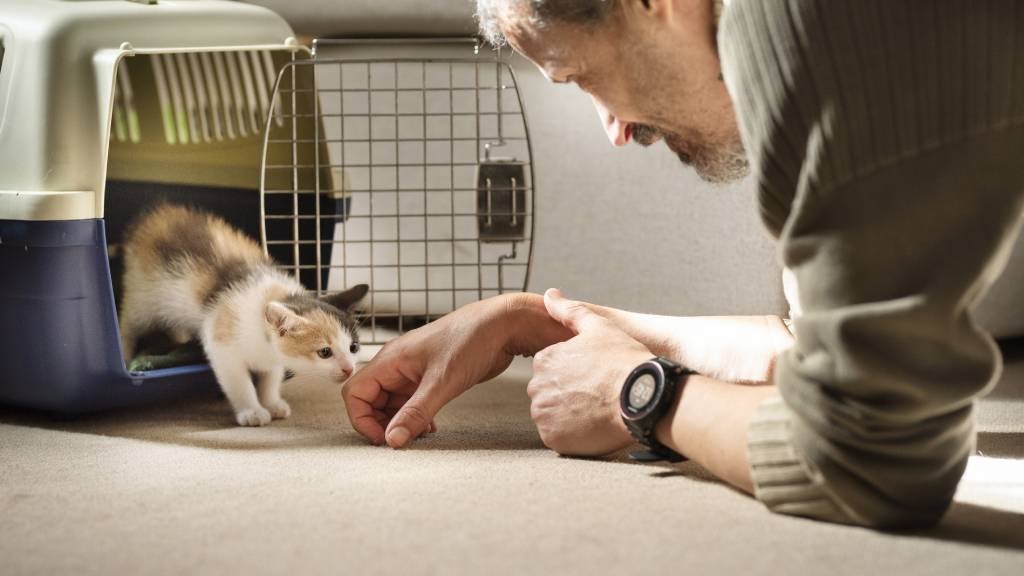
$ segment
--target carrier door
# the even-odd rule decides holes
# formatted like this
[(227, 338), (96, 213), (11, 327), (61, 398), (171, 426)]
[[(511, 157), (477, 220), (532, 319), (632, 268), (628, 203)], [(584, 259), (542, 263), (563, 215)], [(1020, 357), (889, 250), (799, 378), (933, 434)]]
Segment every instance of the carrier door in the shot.
[[(320, 293), (339, 291), (359, 283), (368, 283), (372, 291), (364, 301), (363, 342), (379, 343), (468, 303), (505, 292), (524, 290), (528, 281), (533, 229), (533, 171), (527, 128), (514, 73), (508, 63), (469, 42), (448, 41), (443, 48), (465, 57), (423, 58), (438, 46), (421, 46), (423, 41), (384, 41), (318, 42), (316, 59), (286, 64), (278, 78), (272, 104), (281, 113), (268, 123), (264, 153), (262, 197), (264, 241), (269, 251), (282, 246), (290, 253), (280, 264), (293, 272), (313, 271), (316, 283), (306, 286)], [(493, 175), (489, 192), (480, 185), (482, 172)], [(487, 167), (497, 163), (514, 168), (503, 172)], [(299, 150), (310, 139), (319, 145)]]

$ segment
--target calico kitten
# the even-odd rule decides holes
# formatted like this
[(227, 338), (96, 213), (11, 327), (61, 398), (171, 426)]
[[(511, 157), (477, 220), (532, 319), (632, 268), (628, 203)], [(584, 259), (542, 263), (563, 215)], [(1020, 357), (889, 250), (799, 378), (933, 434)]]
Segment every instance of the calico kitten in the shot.
[(277, 269), (256, 243), (218, 217), (181, 206), (164, 204), (141, 216), (128, 228), (122, 248), (124, 255), (123, 303), (120, 318), (123, 352), (126, 362), (133, 357), (138, 337), (153, 330), (167, 331), (178, 344), (199, 337), (219, 384), (233, 407), (239, 426), (261, 426), (290, 415), (290, 408), (279, 393), (287, 369), (295, 374), (340, 383), (347, 379), (354, 369), (359, 344), (352, 309), (369, 290), (365, 283), (323, 299), (311, 296), (295, 278)]

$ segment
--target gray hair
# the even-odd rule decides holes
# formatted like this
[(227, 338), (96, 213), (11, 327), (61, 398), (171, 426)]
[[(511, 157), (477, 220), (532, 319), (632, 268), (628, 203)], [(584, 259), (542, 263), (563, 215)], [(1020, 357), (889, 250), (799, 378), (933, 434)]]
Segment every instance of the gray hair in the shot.
[(477, 0), (477, 8), (476, 15), (481, 35), (487, 42), (494, 46), (501, 46), (508, 43), (500, 29), (501, 21), (519, 9), (524, 11), (517, 16), (534, 27), (541, 28), (552, 22), (556, 22), (589, 25), (604, 21), (614, 10), (619, 0)]
[[(500, 20), (518, 8), (527, 10), (523, 16), (532, 27), (542, 27), (553, 21), (588, 25), (602, 22), (613, 12), (619, 0), (477, 0), (477, 10), (475, 15), (479, 25), (479, 31), (484, 40), (494, 46), (502, 46), (508, 43), (500, 29)], [(713, 0), (714, 13), (716, 22), (722, 17), (727, 0)]]

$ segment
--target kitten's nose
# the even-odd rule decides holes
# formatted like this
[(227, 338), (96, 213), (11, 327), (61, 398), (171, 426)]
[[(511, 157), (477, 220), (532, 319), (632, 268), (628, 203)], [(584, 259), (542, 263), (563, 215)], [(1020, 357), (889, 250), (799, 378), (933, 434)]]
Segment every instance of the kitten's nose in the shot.
[(351, 365), (346, 365), (341, 368), (342, 380), (347, 380), (351, 375), (354, 369)]

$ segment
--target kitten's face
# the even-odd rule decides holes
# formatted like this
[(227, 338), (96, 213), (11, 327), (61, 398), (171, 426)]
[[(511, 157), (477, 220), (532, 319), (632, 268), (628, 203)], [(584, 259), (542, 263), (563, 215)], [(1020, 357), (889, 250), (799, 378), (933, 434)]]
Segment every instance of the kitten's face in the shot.
[(345, 316), (335, 308), (312, 304), (311, 300), (297, 305), (272, 302), (267, 306), (267, 320), (272, 330), (277, 348), (285, 358), (285, 365), (299, 376), (315, 378), (322, 381), (341, 383), (349, 377), (355, 368), (359, 342), (348, 327)]

